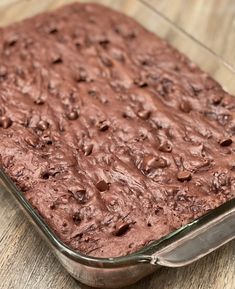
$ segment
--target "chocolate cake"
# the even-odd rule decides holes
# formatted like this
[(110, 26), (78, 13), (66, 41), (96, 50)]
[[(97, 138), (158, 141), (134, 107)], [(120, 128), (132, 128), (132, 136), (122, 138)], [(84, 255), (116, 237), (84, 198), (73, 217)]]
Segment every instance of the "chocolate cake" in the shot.
[(63, 7), (56, 11), (42, 14), (7, 27), (0, 30), (0, 166), (11, 177), (27, 199), (64, 243), (81, 253), (101, 257), (112, 257), (130, 254), (235, 197), (235, 98), (223, 90), (220, 85), (175, 49), (128, 17), (99, 5), (78, 3)]

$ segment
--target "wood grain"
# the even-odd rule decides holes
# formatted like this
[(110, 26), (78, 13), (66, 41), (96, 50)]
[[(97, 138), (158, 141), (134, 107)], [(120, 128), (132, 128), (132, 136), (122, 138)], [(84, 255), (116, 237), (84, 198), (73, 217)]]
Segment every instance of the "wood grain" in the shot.
[[(0, 192), (0, 289), (88, 289), (88, 287), (80, 284), (67, 274), (29, 223), (23, 214), (13, 202), (10, 196)], [(234, 21), (235, 9), (235, 0), (229, 0), (220, 1), (214, 0), (173, 0), (169, 1), (155, 0), (147, 0), (188, 32), (193, 34), (196, 38), (205, 43), (231, 63), (235, 64), (235, 55), (234, 51), (235, 43)], [(155, 273), (136, 284), (125, 289), (235, 289), (235, 240), (220, 249), (199, 261), (189, 266), (176, 269), (163, 268)], [(14, 2), (17, 0), (0, 0), (0, 6), (6, 3)], [(48, 0), (37, 1), (42, 9)], [(59, 3), (67, 2), (64, 0), (60, 0)], [(9, 19), (14, 16), (6, 15)]]

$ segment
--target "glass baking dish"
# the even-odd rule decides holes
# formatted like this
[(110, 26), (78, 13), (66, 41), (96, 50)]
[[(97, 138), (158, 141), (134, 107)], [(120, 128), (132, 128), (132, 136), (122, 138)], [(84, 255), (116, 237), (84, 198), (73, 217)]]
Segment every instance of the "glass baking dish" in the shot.
[[(8, 176), (0, 168), (0, 193), (10, 193), (21, 207), (39, 232), (49, 245), (67, 271), (75, 278), (83, 283), (94, 287), (107, 288), (112, 288), (121, 287), (135, 282), (154, 271), (161, 266), (176, 267), (187, 265), (202, 257), (231, 240), (235, 237), (235, 199), (234, 199), (211, 211), (207, 214), (182, 227), (161, 239), (154, 242), (135, 253), (123, 257), (109, 258), (96, 258), (84, 255), (75, 251), (63, 244), (47, 225), (37, 212), (32, 207)], [(120, 0), (116, 1), (106, 0), (93, 1), (91, 2), (97, 2), (109, 6), (133, 17), (148, 29), (165, 39), (179, 50), (185, 54), (218, 81), (229, 92), (235, 94), (235, 88), (233, 85), (235, 76), (233, 68), (220, 57), (174, 24), (164, 15), (146, 1), (140, 0)], [(45, 1), (31, 0), (27, 0), (15, 1), (11, 4), (5, 5), (0, 4), (0, 27), (47, 10), (52, 9), (66, 3), (75, 2), (70, 0), (49, 0)]]

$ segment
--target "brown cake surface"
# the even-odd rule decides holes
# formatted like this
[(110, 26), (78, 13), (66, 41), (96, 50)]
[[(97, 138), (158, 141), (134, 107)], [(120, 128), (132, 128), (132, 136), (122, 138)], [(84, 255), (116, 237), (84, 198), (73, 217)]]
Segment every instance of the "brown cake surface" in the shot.
[(96, 4), (73, 4), (47, 14), (43, 14), (0, 30), (0, 165), (9, 175), (49, 225), (66, 244), (83, 253), (101, 257), (111, 257), (129, 254), (215, 208), (235, 196), (235, 99), (224, 91), (221, 86), (165, 42), (146, 30), (130, 18)]

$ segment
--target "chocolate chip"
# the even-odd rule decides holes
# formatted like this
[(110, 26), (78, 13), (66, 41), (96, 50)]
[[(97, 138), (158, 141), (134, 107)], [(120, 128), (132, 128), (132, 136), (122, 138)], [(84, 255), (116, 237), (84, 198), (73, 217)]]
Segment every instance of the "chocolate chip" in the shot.
[(12, 124), (12, 120), (8, 117), (7, 116), (4, 116), (0, 117), (0, 127), (4, 128), (5, 129), (9, 128)]
[(53, 204), (49, 205), (49, 207), (52, 211), (53, 210), (56, 208), (56, 204), (55, 203), (51, 203)]
[(38, 98), (33, 102), (38, 105), (43, 105), (45, 103), (44, 99), (43, 99), (40, 97)]
[(66, 115), (69, 120), (74, 120), (78, 119), (79, 115), (79, 114), (78, 110), (74, 109), (73, 110), (67, 113)]
[(93, 144), (88, 144), (84, 145), (83, 151), (84, 149), (84, 154), (85, 156), (89, 156), (92, 152), (93, 148)]
[(47, 30), (48, 34), (56, 34), (58, 32), (58, 28), (54, 25), (49, 25)]
[(6, 42), (6, 45), (10, 47), (15, 46), (15, 44), (16, 44), (18, 40), (18, 36), (16, 35), (12, 35), (6, 40), (5, 44)]
[(73, 214), (73, 217), (72, 217), (75, 224), (78, 225), (81, 223), (82, 219), (80, 213), (81, 212), (77, 212)]
[(189, 113), (192, 109), (190, 102), (186, 100), (182, 100), (180, 104), (180, 110), (185, 113)]
[(222, 140), (221, 139), (220, 144), (222, 146), (230, 146), (233, 142), (231, 138), (226, 138)]
[(148, 84), (145, 80), (140, 77), (141, 78), (138, 78), (134, 79), (134, 84), (141, 88), (147, 87), (148, 85)]
[(191, 180), (192, 176), (190, 172), (186, 171), (180, 171), (179, 173), (178, 171), (177, 178), (178, 180), (182, 182)]
[(88, 90), (88, 94), (93, 97), (96, 97), (97, 95), (98, 94), (96, 89), (95, 88), (91, 88)]
[(85, 69), (81, 67), (77, 70), (77, 68), (73, 73), (73, 77), (75, 81), (80, 82), (86, 82), (88, 79), (88, 75)]
[(41, 173), (41, 178), (45, 180), (49, 179), (49, 178), (51, 175), (49, 171), (45, 171)]
[(154, 212), (155, 215), (157, 215), (163, 211), (164, 210), (160, 207), (157, 207)]
[(211, 100), (212, 104), (217, 105), (219, 105), (221, 102), (223, 98), (223, 96), (218, 94), (214, 95), (213, 95)]
[(195, 96), (199, 95), (202, 91), (202, 88), (200, 87), (196, 84), (191, 84), (191, 87), (193, 92)]
[(102, 120), (104, 121), (100, 121), (97, 125), (100, 131), (104, 132), (105, 131), (109, 129), (109, 122), (106, 120)]
[(105, 191), (109, 189), (109, 184), (104, 181), (105, 180), (101, 180), (96, 183), (96, 188), (101, 192)]
[(141, 119), (145, 120), (149, 119), (150, 115), (151, 115), (151, 111), (143, 109), (144, 110), (140, 110), (137, 114)]
[(159, 149), (160, 151), (165, 152), (171, 152), (172, 151), (172, 147), (170, 143), (168, 141), (164, 141), (160, 144)]
[(47, 128), (48, 130), (49, 124), (47, 121), (42, 120), (40, 120), (37, 125), (37, 128), (42, 131), (46, 130)]
[(99, 41), (99, 45), (103, 47), (103, 48), (107, 48), (108, 44), (110, 43), (109, 39), (104, 37), (105, 38), (100, 39)]
[(118, 222), (115, 226), (115, 230), (113, 231), (113, 235), (116, 236), (122, 236), (127, 233), (130, 228), (130, 225), (129, 224), (122, 221)]
[(52, 145), (53, 142), (51, 137), (50, 133), (46, 132), (47, 133), (43, 133), (43, 136), (42, 134), (41, 138), (43, 141), (44, 142), (48, 145)]
[(36, 147), (37, 146), (39, 142), (39, 138), (37, 136), (33, 135), (28, 135), (30, 136), (26, 136), (24, 139), (27, 144), (33, 147)]
[(83, 44), (81, 40), (79, 39), (75, 39), (74, 44), (77, 49), (79, 49), (82, 45)]
[(60, 54), (55, 54), (51, 56), (51, 63), (54, 64), (59, 64), (63, 62), (62, 57)]

